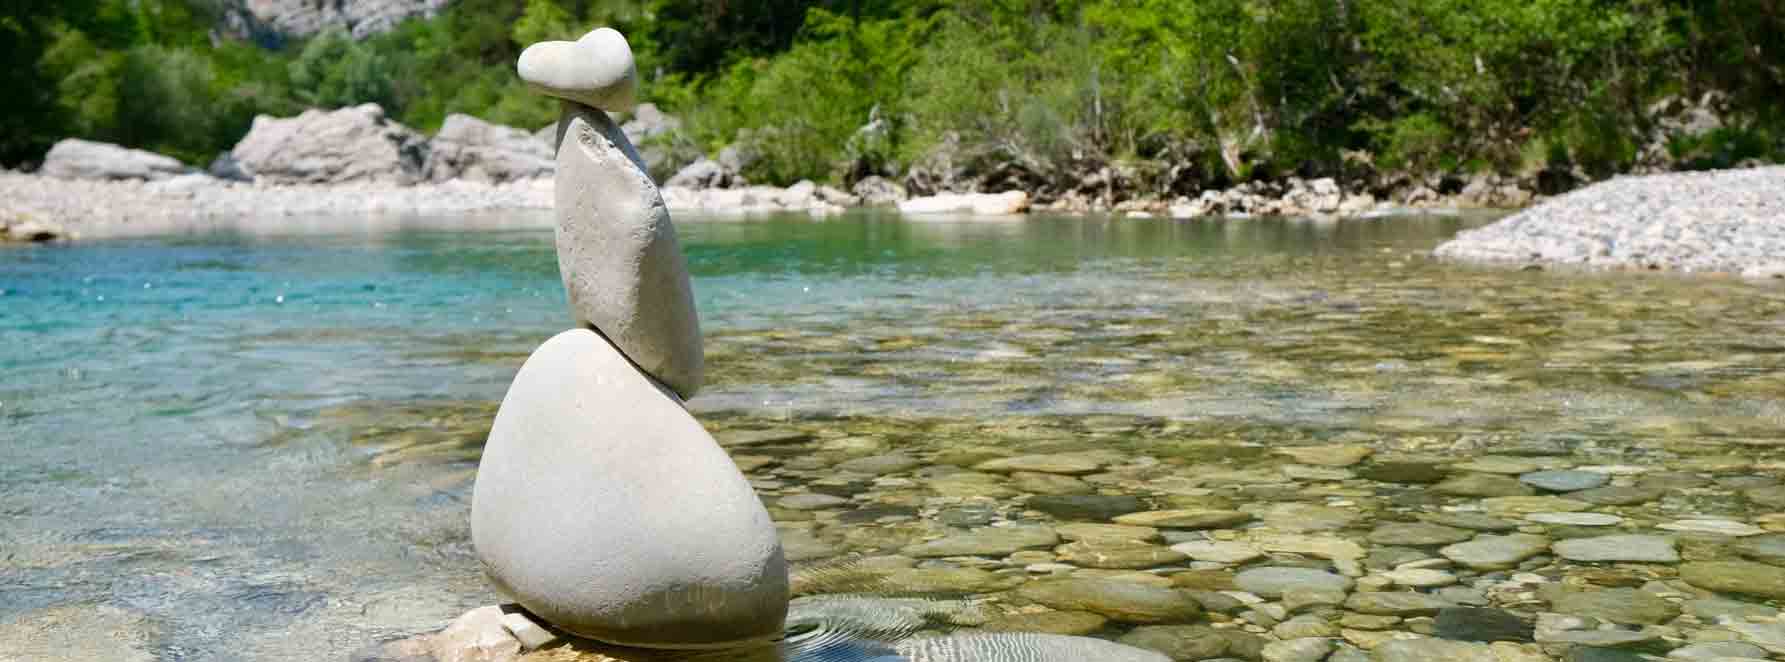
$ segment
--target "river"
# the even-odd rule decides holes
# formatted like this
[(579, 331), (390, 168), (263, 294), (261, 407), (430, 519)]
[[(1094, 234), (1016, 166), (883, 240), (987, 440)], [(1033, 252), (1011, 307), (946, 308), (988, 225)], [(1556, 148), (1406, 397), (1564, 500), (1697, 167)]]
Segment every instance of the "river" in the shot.
[[(1536, 447), (1535, 464), (1658, 466), (1691, 457), (1741, 457), (1741, 468), (1702, 476), (1763, 475), (1785, 428), (1785, 290), (1763, 283), (1661, 275), (1499, 271), (1438, 263), (1425, 256), (1439, 241), (1491, 218), (1442, 216), (1335, 222), (1115, 220), (1035, 216), (1005, 221), (924, 221), (858, 213), (829, 221), (679, 219), (706, 334), (709, 384), (689, 405), (720, 441), (781, 436), (765, 445), (731, 447), (767, 502), (805, 491), (843, 496), (850, 504), (820, 512), (773, 507), (792, 557), (807, 565), (848, 554), (887, 555), (942, 534), (1004, 522), (1072, 518), (1024, 507), (1024, 498), (1049, 493), (1138, 498), (1151, 509), (1223, 502), (1270, 525), (1272, 503), (1311, 503), (1363, 514), (1329, 530), (1361, 540), (1373, 522), (1472, 501), (1396, 501), (1403, 487), (1336, 470), (1290, 472), (1274, 492), (1253, 481), (1203, 481), (1204, 470), (1278, 471), (1277, 447), (1351, 443), (1385, 453), (1466, 457)], [(433, 630), (466, 609), (500, 600), (480, 575), (468, 535), (469, 497), (480, 443), (509, 380), (532, 348), (570, 323), (547, 229), (451, 230), (453, 219), (429, 219), (375, 231), (285, 235), (220, 233), (0, 249), (0, 659), (337, 660), (380, 640)], [(991, 457), (1088, 452), (1106, 470), (1085, 477), (969, 471)], [(1635, 507), (1654, 516), (1718, 516), (1757, 521), (1735, 492), (1758, 483)], [(881, 476), (834, 470), (842, 462), (890, 455), (913, 460)], [(972, 580), (940, 593), (992, 595), (1007, 587)], [(1021, 577), (1024, 567), (990, 559), (962, 566)], [(1112, 621), (1094, 631), (1114, 638), (1131, 627)]]

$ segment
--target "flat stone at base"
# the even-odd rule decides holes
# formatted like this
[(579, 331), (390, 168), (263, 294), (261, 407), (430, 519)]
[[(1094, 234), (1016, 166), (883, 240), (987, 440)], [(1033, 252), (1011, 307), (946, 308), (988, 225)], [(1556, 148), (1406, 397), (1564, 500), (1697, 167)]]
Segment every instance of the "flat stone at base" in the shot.
[(445, 629), (432, 637), (429, 641), (434, 657), (441, 662), (494, 662), (514, 659), (521, 653), (522, 645), (502, 624), (503, 615), (499, 607), (493, 605), (474, 609), (456, 619)]
[(774, 525), (745, 478), (676, 397), (639, 372), (615, 348), (590, 330), (571, 330), (546, 341), (523, 365), (497, 414), (484, 451), (473, 494), (472, 536), (478, 555), (492, 581), (534, 615), (568, 632), (611, 643), (653, 647), (688, 647), (764, 638), (781, 634), (790, 591), (785, 562)]
[(557, 635), (535, 623), (523, 614), (516, 612), (509, 612), (502, 615), (501, 623), (521, 644), (524, 650), (534, 650), (550, 644), (558, 639)]

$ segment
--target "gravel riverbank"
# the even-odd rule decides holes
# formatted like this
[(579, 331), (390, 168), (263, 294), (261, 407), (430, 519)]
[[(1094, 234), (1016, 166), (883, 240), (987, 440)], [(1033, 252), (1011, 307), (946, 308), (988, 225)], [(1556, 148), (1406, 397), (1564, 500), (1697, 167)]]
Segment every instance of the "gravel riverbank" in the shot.
[(1435, 251), (1442, 258), (1476, 262), (1732, 273), (1750, 277), (1785, 277), (1785, 166), (1741, 170), (1621, 177), (1557, 197), (1489, 226), (1464, 232)]

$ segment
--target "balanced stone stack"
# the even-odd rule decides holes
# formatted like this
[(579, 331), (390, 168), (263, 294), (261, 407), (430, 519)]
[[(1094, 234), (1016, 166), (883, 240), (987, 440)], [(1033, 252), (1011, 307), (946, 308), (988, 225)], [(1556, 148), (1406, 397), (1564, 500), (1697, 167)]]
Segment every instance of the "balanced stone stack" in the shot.
[[(539, 347), (521, 367), (494, 420), (473, 490), (472, 540), (490, 578), (527, 611), (567, 633), (625, 647), (711, 650), (709, 660), (781, 650), (790, 603), (790, 583), (777, 529), (743, 474), (683, 405), (701, 384), (703, 355), (688, 274), (662, 197), (626, 136), (607, 114), (632, 107), (636, 76), (630, 47), (618, 32), (601, 28), (574, 42), (543, 42), (523, 51), (518, 72), (534, 89), (563, 101), (556, 143), (556, 247), (576, 329), (560, 333)], [(871, 652), (877, 661), (1169, 662), (1157, 653), (1097, 639), (1044, 634), (971, 632), (895, 642), (823, 638), (812, 651), (786, 650), (794, 662)], [(489, 606), (466, 614), (439, 635), (393, 642), (379, 654), (407, 659), (431, 652), (440, 660), (508, 660), (557, 638), (519, 613)], [(848, 625), (876, 619), (826, 613), (839, 632), (874, 631)], [(618, 660), (598, 653), (568, 659)]]
[(563, 631), (612, 644), (660, 648), (707, 648), (780, 636), (789, 602), (789, 576), (775, 526), (743, 474), (683, 405), (701, 386), (703, 354), (688, 272), (664, 203), (633, 145), (608, 115), (633, 106), (636, 76), (631, 49), (621, 34), (605, 27), (572, 42), (545, 42), (528, 47), (519, 60), (519, 74), (532, 88), (563, 101), (556, 148), (556, 247), (576, 329), (557, 334), (534, 352), (519, 371), (494, 420), (474, 488), (471, 531), (476, 549), (491, 579), (520, 605)]

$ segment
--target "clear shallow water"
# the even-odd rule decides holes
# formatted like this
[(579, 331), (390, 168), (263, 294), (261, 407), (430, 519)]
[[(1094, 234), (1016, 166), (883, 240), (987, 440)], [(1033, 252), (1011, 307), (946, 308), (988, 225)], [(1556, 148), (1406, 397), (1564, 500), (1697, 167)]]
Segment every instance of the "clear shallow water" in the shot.
[[(785, 431), (794, 440), (734, 451), (766, 497), (811, 490), (879, 504), (854, 518), (775, 508), (802, 559), (888, 551), (938, 533), (924, 499), (977, 494), (1010, 501), (1021, 489), (928, 479), (1001, 453), (1097, 450), (1184, 463), (1231, 463), (1273, 446), (1352, 440), (1411, 451), (1482, 452), (1501, 443), (1556, 442), (1630, 461), (1688, 453), (1734, 453), (1763, 460), (1785, 436), (1785, 291), (1773, 284), (1644, 275), (1507, 272), (1434, 264), (1421, 255), (1478, 219), (1426, 218), (1319, 224), (1294, 221), (1180, 222), (1040, 218), (1003, 222), (910, 222), (872, 216), (830, 221), (680, 222), (708, 337), (709, 387), (690, 404), (724, 442), (748, 431)], [(467, 505), (478, 445), (510, 377), (531, 348), (568, 324), (548, 231), (411, 231), (287, 237), (225, 234), (0, 250), (0, 623), (37, 628), (122, 632), (130, 650), (168, 660), (336, 659), (379, 639), (431, 630), (463, 610), (498, 600), (478, 574), (468, 540)], [(830, 464), (896, 450), (921, 458), (914, 485), (824, 479)], [(1158, 499), (1165, 492), (1130, 480), (1103, 488)]]

